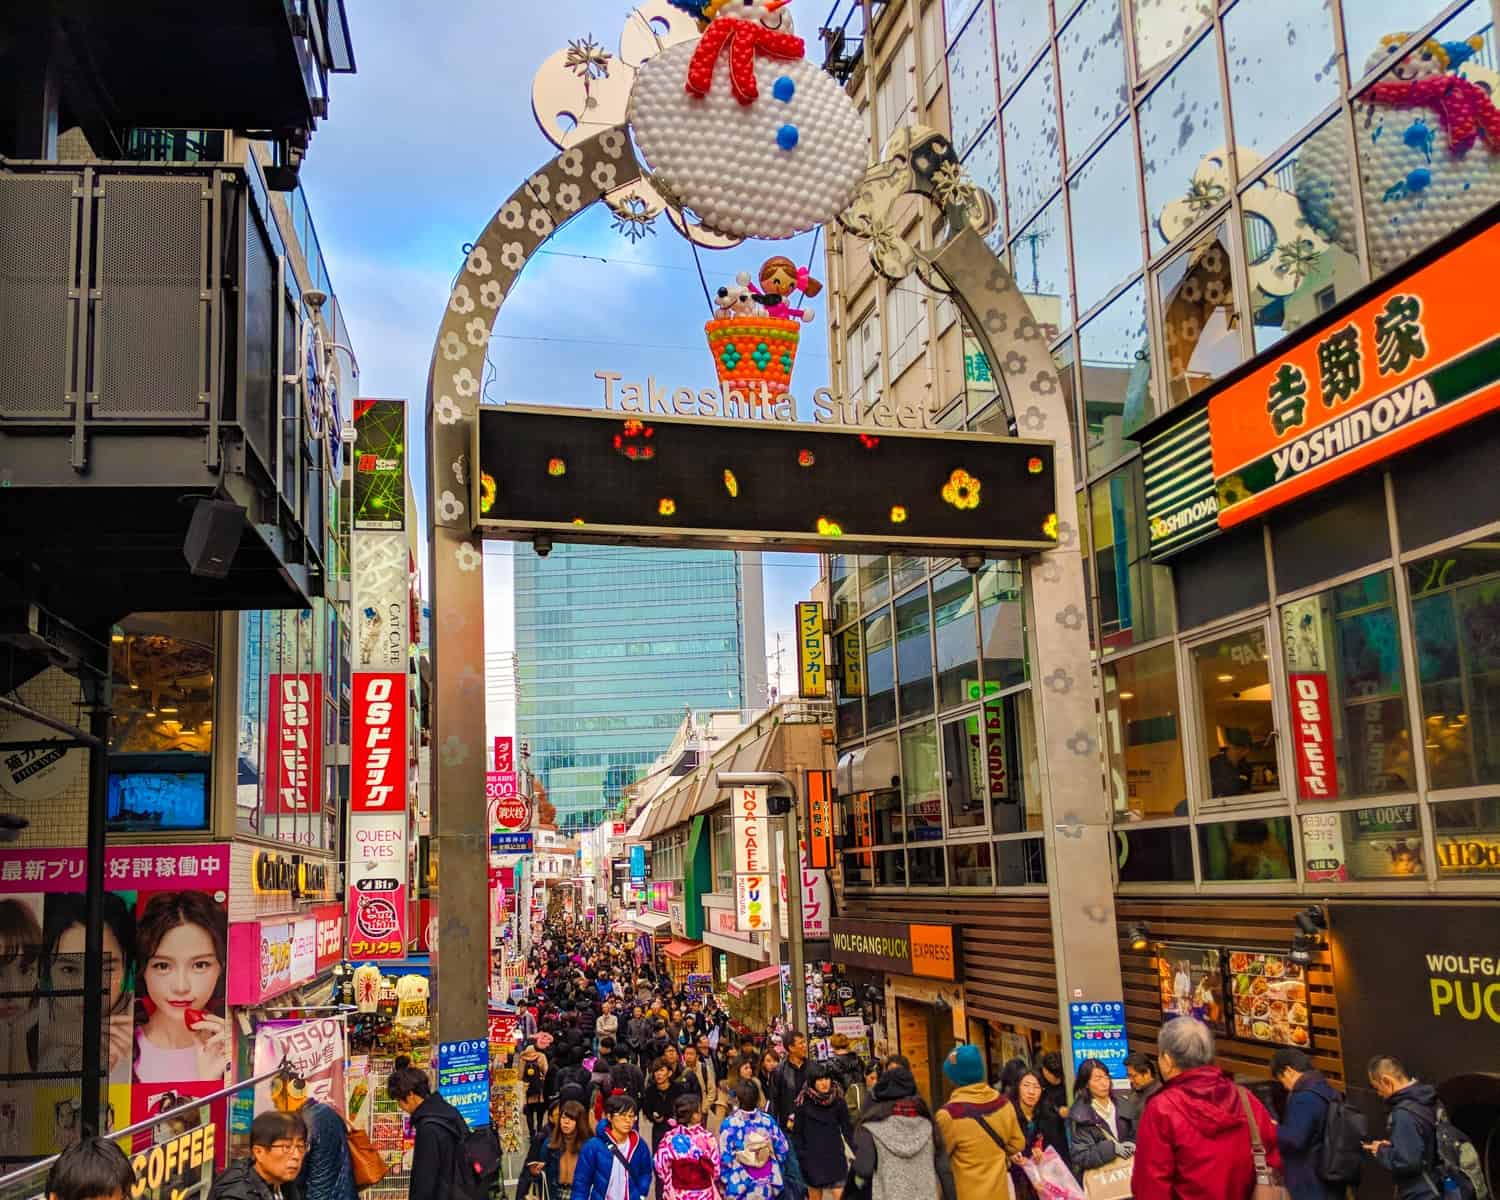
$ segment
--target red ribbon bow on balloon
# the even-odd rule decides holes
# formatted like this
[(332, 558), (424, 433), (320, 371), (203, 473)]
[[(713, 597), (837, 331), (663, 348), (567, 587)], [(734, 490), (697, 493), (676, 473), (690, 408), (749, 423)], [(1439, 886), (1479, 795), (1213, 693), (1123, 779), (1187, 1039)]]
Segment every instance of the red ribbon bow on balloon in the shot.
[(788, 60), (803, 59), (806, 45), (801, 38), (765, 28), (757, 22), (721, 17), (709, 23), (690, 62), (686, 92), (703, 98), (709, 92), (716, 63), (726, 43), (729, 47), (731, 88), (741, 105), (748, 105), (758, 97), (758, 87), (754, 71), (756, 51), (763, 51), (772, 57)]
[(1377, 84), (1370, 92), (1372, 101), (1399, 108), (1422, 107), (1435, 110), (1440, 125), (1448, 134), (1451, 151), (1455, 154), (1464, 154), (1471, 148), (1480, 132), (1484, 134), (1489, 150), (1493, 153), (1500, 151), (1500, 113), (1484, 88), (1466, 78), (1451, 74)]

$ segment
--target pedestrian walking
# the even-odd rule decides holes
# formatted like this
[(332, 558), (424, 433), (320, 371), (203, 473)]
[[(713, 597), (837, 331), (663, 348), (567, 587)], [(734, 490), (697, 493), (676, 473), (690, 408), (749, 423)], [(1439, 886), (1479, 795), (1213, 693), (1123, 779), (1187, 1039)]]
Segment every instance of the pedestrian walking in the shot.
[(799, 1095), (793, 1110), (791, 1142), (796, 1154), (802, 1176), (807, 1185), (809, 1200), (840, 1200), (848, 1170), (848, 1148), (852, 1147), (854, 1137), (851, 1116), (842, 1087), (828, 1063), (816, 1062), (810, 1065), (806, 1084)]
[(549, 1063), (546, 1055), (542, 1053), (537, 1041), (532, 1041), (523, 1051), (520, 1057), (520, 1076), (524, 1097), (523, 1109), (527, 1122), (528, 1133), (533, 1136), (541, 1129), (547, 1105), (547, 1086), (549, 1071)]
[(790, 1121), (797, 1099), (807, 1082), (808, 1074), (808, 1048), (805, 1034), (797, 1030), (789, 1030), (783, 1034), (783, 1043), (786, 1049), (786, 1057), (778, 1064), (771, 1077), (770, 1101), (772, 1110), (784, 1130), (790, 1128)]
[(720, 1133), (720, 1179), (726, 1200), (777, 1200), (787, 1189), (790, 1145), (782, 1128), (772, 1115), (756, 1106), (761, 1094), (749, 1081), (742, 1081), (735, 1086), (735, 1107), (724, 1121)]
[(127, 1200), (134, 1190), (135, 1178), (128, 1158), (115, 1142), (99, 1137), (89, 1137), (76, 1142), (63, 1150), (49, 1170), (45, 1186), (46, 1200)]
[(1038, 1056), (1037, 1064), (1044, 1087), (1044, 1098), (1060, 1113), (1067, 1113), (1068, 1105), (1061, 1055), (1054, 1050)]
[(1288, 1093), (1282, 1121), (1278, 1124), (1276, 1135), (1283, 1163), (1284, 1181), (1292, 1200), (1342, 1200), (1348, 1183), (1358, 1183), (1358, 1175), (1349, 1181), (1329, 1182), (1320, 1176), (1328, 1130), (1328, 1116), (1333, 1107), (1342, 1105), (1343, 1098), (1312, 1065), (1307, 1055), (1297, 1048), (1284, 1047), (1274, 1051), (1270, 1065), (1270, 1074)]
[(308, 1148), (297, 1181), (305, 1200), (356, 1200), (357, 1192), (348, 1141), (348, 1125), (340, 1112), (330, 1105), (309, 1097), (297, 1110), (306, 1124)]
[(719, 1174), (718, 1144), (704, 1124), (704, 1114), (699, 1097), (695, 1093), (682, 1095), (677, 1101), (673, 1121), (659, 1144), (654, 1160), (662, 1200), (716, 1200)]
[(1392, 1176), (1397, 1200), (1429, 1199), (1442, 1193), (1442, 1171), (1437, 1148), (1438, 1098), (1435, 1088), (1411, 1077), (1402, 1061), (1394, 1056), (1382, 1054), (1370, 1060), (1367, 1072), (1372, 1087), (1388, 1109), (1386, 1138), (1366, 1143), (1365, 1150)]
[(1068, 1135), (1071, 1148), (1071, 1166), (1080, 1179), (1090, 1170), (1106, 1167), (1120, 1160), (1130, 1158), (1136, 1151), (1136, 1120), (1133, 1112), (1114, 1102), (1113, 1084), (1106, 1067), (1098, 1059), (1087, 1059), (1077, 1067), (1075, 1078), (1075, 1099), (1068, 1112)]
[(635, 1103), (628, 1096), (619, 1095), (610, 1097), (605, 1106), (606, 1118), (580, 1151), (574, 1174), (571, 1200), (646, 1200), (654, 1181), (652, 1157), (645, 1140), (636, 1130), (638, 1112)]
[(696, 1041), (683, 1047), (683, 1078), (686, 1084), (696, 1092), (705, 1106), (715, 1095), (717, 1088), (717, 1076), (713, 1063), (702, 1058)]
[(684, 1095), (686, 1088), (682, 1082), (674, 1078), (672, 1065), (665, 1056), (657, 1059), (652, 1066), (652, 1078), (646, 1087), (641, 1106), (641, 1113), (651, 1124), (651, 1154), (653, 1159), (670, 1120), (674, 1117), (677, 1100)]
[(1143, 1112), (1147, 1101), (1161, 1090), (1162, 1084), (1155, 1061), (1148, 1055), (1142, 1052), (1133, 1052), (1125, 1058), (1125, 1068), (1127, 1079), (1138, 1102), (1138, 1112)]
[(851, 1194), (865, 1200), (956, 1200), (954, 1180), (947, 1154), (927, 1106), (918, 1093), (909, 1067), (893, 1066), (886, 1069), (875, 1084), (872, 1099), (855, 1127), (854, 1157), (850, 1169), (846, 1200)]
[(1158, 1061), (1164, 1087), (1148, 1103), (1140, 1121), (1133, 1162), (1132, 1191), (1135, 1200), (1246, 1200), (1258, 1185), (1257, 1142), (1268, 1173), (1282, 1168), (1274, 1123), (1262, 1104), (1214, 1064), (1215, 1042), (1210, 1026), (1192, 1017), (1180, 1016), (1168, 1021), (1160, 1030)]
[(1021, 1153), (1013, 1158), (1010, 1176), (1019, 1200), (1036, 1200), (1035, 1189), (1025, 1171), (1021, 1169), (1021, 1160), (1028, 1158), (1039, 1164), (1048, 1150), (1055, 1151), (1065, 1166), (1071, 1161), (1064, 1117), (1046, 1100), (1044, 1087), (1038, 1072), (1027, 1067), (1016, 1082), (1012, 1101), (1024, 1146)]
[(567, 1101), (550, 1110), (551, 1119), (533, 1143), (517, 1188), (517, 1200), (534, 1194), (540, 1200), (570, 1200), (580, 1152), (589, 1135), (588, 1118), (583, 1106), (574, 1101)]
[(257, 1115), (252, 1122), (250, 1133), (250, 1156), (231, 1163), (215, 1178), (210, 1188), (208, 1200), (302, 1200), (302, 1193), (296, 1182), (308, 1146), (306, 1125), (298, 1113), (270, 1110)]
[[(470, 1131), (463, 1117), (444, 1097), (432, 1092), (426, 1071), (412, 1067), (407, 1056), (399, 1056), (387, 1082), (387, 1094), (410, 1119), (414, 1132), (414, 1145), (410, 1175), (409, 1200), (449, 1200), (453, 1198), (464, 1142)], [(243, 1200), (239, 1197), (229, 1197), (224, 1200)], [(543, 1104), (539, 1119), (546, 1112)]]
[(1008, 1194), (1011, 1161), (1027, 1148), (1012, 1103), (986, 1082), (983, 1060), (977, 1045), (963, 1044), (955, 1046), (943, 1062), (943, 1073), (955, 1086), (950, 1098), (935, 1114), (935, 1121), (949, 1159), (958, 1200), (994, 1200)]

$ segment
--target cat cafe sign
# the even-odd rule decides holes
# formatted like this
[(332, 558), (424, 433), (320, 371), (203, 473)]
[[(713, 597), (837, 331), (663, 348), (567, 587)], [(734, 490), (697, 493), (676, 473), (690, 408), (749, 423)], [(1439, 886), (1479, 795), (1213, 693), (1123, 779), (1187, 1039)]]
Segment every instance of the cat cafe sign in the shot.
[(602, 383), (602, 408), (629, 414), (777, 423), (798, 423), (808, 411), (813, 423), (851, 427), (917, 431), (937, 428), (937, 411), (911, 403), (896, 403), (888, 399), (841, 398), (825, 387), (814, 390), (809, 411), (790, 393), (773, 395), (766, 386), (744, 392), (731, 388), (726, 394), (715, 388), (668, 387), (648, 375), (643, 382), (627, 380), (620, 372), (596, 370), (593, 376)]

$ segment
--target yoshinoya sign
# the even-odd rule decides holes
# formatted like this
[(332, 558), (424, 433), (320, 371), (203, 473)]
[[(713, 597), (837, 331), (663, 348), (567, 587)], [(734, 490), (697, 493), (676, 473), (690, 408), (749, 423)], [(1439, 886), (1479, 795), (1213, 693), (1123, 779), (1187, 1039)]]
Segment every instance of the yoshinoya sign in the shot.
[(955, 981), (959, 962), (959, 943), (951, 926), (944, 925), (854, 920), (834, 917), (829, 924), (830, 954), (835, 961), (878, 971)]
[(1500, 340), (1487, 306), (1473, 303), (1474, 282), (1500, 275), (1500, 226), (1492, 222), (1463, 239), (1446, 241), (1319, 318), (1278, 350), (1227, 376), (1195, 402), (1195, 413), (1155, 422), (1142, 431), (1143, 467), (1152, 556), (1161, 559), (1221, 529), (1231, 528), (1500, 408)]

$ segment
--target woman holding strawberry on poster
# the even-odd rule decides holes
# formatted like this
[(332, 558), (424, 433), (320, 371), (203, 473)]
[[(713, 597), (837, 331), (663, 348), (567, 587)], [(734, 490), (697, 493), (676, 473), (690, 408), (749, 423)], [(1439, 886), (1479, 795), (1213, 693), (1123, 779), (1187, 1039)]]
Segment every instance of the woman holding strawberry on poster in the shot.
[(142, 910), (137, 934), (140, 977), (134, 1076), (138, 1082), (161, 1083), (222, 1080), (230, 1062), (230, 1028), (224, 1014), (227, 919), (223, 908), (202, 892), (185, 891), (153, 895)]

